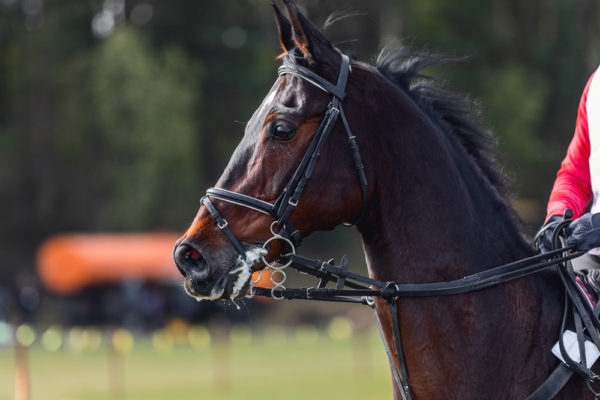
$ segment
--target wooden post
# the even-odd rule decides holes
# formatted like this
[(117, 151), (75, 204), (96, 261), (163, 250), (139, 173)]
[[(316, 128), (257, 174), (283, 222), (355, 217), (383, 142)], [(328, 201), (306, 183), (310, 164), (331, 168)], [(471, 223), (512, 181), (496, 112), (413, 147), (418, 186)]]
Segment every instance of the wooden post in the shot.
[(108, 364), (107, 362), (108, 370), (108, 382), (110, 397), (114, 399), (119, 398), (123, 398), (125, 394), (124, 371), (124, 356), (118, 352), (114, 344), (114, 330), (110, 329), (106, 331), (107, 352)]
[(369, 335), (371, 327), (371, 320), (372, 316), (370, 310), (355, 308), (348, 314), (349, 318), (353, 327), (353, 332), (352, 339), (354, 374), (358, 377), (363, 377), (372, 373), (371, 350), (369, 340)]
[(15, 356), (15, 395), (14, 400), (30, 400), (30, 381), (29, 376), (28, 353), (28, 348), (22, 345), (15, 340), (14, 342)]
[(230, 339), (231, 327), (229, 321), (223, 318), (217, 318), (209, 323), (211, 332), (211, 337), (215, 339), (211, 341), (211, 352), (215, 368), (213, 370), (214, 376), (213, 376), (215, 387), (220, 391), (227, 393), (231, 391), (232, 381), (232, 375), (231, 370), (232, 366), (231, 357), (231, 343)]

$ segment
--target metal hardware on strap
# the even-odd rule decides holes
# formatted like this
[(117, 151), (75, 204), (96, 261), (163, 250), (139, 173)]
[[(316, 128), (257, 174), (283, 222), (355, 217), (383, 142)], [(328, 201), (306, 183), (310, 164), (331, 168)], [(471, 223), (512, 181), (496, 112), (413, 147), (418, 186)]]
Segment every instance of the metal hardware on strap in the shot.
[[(265, 258), (265, 256), (261, 256), (261, 260), (266, 267), (265, 270), (273, 270), (270, 276), (270, 280), (273, 285), (271, 289), (271, 297), (276, 300), (281, 300), (285, 298), (281, 295), (276, 294), (286, 289), (284, 285), (286, 278), (286, 274), (283, 270), (294, 262), (290, 259), (286, 264), (280, 264), (276, 261), (269, 263)], [(275, 220), (270, 226), (270, 230), (273, 236), (264, 242), (262, 248), (268, 251), (268, 244), (275, 240), (280, 240), (286, 243), (290, 248), (290, 256), (295, 254), (296, 250), (291, 240), (282, 236), (277, 232), (275, 232), (274, 227), (277, 223)], [(279, 275), (279, 279), (274, 278)], [(251, 293), (251, 297), (255, 294)]]

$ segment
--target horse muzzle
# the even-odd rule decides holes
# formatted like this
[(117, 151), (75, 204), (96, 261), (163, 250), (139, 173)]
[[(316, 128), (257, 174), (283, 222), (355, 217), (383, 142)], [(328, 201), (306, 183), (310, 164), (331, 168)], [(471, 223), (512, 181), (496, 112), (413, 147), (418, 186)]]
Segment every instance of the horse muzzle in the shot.
[(225, 290), (227, 284), (227, 280), (225, 276), (219, 278), (211, 277), (211, 267), (199, 250), (191, 243), (184, 241), (176, 242), (173, 252), (173, 257), (178, 269), (184, 278), (184, 287), (187, 293), (198, 300), (207, 299), (213, 300), (221, 297)]
[(268, 254), (264, 248), (256, 246), (249, 246), (243, 257), (234, 253), (224, 254), (217, 258), (224, 261), (222, 265), (211, 265), (196, 246), (191, 242), (185, 239), (176, 243), (173, 252), (173, 257), (178, 268), (184, 278), (184, 287), (187, 293), (198, 300), (235, 299), (246, 296), (250, 285), (252, 273), (261, 263), (261, 258)]
[(184, 241), (179, 241), (174, 245), (173, 256), (174, 260), (181, 274), (186, 278), (192, 276), (196, 279), (206, 279), (210, 273), (210, 268), (207, 262), (198, 249), (197, 249), (191, 244)]

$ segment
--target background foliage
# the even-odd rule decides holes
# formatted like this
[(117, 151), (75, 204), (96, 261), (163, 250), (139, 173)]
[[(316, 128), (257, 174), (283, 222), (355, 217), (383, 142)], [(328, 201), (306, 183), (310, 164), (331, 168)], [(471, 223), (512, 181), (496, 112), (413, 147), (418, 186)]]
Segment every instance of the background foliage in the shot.
[[(104, 0), (0, 0), (0, 206), (3, 211), (0, 224), (0, 282), (10, 286), (19, 274), (33, 271), (35, 247), (48, 235), (62, 231), (185, 229), (196, 211), (198, 198), (217, 178), (243, 131), (243, 126), (274, 80), (279, 50), (271, 9), (268, 0), (204, 1)], [(298, 0), (311, 19), (320, 25), (334, 11), (353, 9), (356, 15), (330, 26), (325, 32), (341, 49), (364, 60), (372, 60), (382, 46), (390, 41), (458, 56), (469, 56), (467, 61), (435, 69), (434, 73), (450, 81), (450, 88), (471, 94), (482, 106), (481, 123), (497, 133), (507, 169), (515, 181), (515, 199), (530, 227), (540, 224), (554, 175), (572, 134), (578, 100), (586, 80), (600, 62), (600, 3), (596, 0), (436, 0), (334, 1)]]

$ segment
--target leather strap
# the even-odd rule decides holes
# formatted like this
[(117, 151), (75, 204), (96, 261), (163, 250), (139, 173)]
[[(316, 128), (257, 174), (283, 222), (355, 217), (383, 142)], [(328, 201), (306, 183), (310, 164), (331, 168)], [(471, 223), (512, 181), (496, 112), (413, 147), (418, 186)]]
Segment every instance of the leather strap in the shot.
[(225, 233), (243, 259), (245, 259), (246, 256), (244, 247), (231, 230), (228, 225), (228, 222), (225, 220), (214, 206), (207, 195), (201, 199), (202, 204), (206, 207), (211, 215), (215, 220), (217, 222), (217, 226)]
[(367, 207), (367, 202), (368, 194), (367, 190), (368, 184), (364, 165), (361, 158), (358, 144), (356, 141), (356, 137), (352, 133), (343, 109), (340, 106), (340, 115), (348, 137), (348, 141), (352, 152), (356, 170), (357, 170), (361, 187), (362, 205), (360, 213), (356, 219), (352, 222), (347, 223), (347, 225), (355, 225), (360, 222), (366, 213)]
[[(341, 277), (345, 278), (346, 286), (362, 290), (354, 294), (350, 289), (339, 290), (338, 294), (346, 296), (416, 297), (437, 296), (446, 296), (471, 292), (504, 283), (551, 267), (559, 263), (581, 255), (579, 252), (542, 262), (538, 260), (563, 252), (569, 248), (562, 248), (552, 252), (527, 258), (517, 262), (498, 267), (468, 276), (458, 280), (444, 282), (417, 284), (396, 284), (392, 282), (384, 282), (344, 270), (344, 268), (319, 260), (305, 257), (295, 254), (290, 256), (292, 263), (290, 267), (302, 273), (312, 275), (321, 279), (325, 278), (329, 281), (334, 281)], [(310, 293), (315, 297), (321, 293), (318, 288), (308, 288), (301, 292), (282, 291), (281, 296), (288, 298), (308, 298), (306, 297), (296, 297), (300, 294)], [(362, 283), (354, 286), (347, 279)], [(326, 289), (330, 291), (337, 289)]]
[(346, 94), (345, 90), (349, 69), (349, 58), (345, 55), (342, 54), (342, 58), (340, 68), (340, 72), (338, 76), (337, 84), (335, 85), (315, 73), (309, 69), (295, 63), (290, 62), (288, 58), (284, 58), (284, 64), (278, 68), (278, 74), (280, 75), (289, 74), (301, 77), (303, 79), (310, 82), (315, 86), (341, 100), (345, 98)]
[(256, 198), (235, 192), (219, 188), (210, 188), (206, 191), (208, 196), (231, 203), (243, 206), (268, 215), (275, 216), (275, 206), (272, 204)]
[(526, 400), (549, 400), (554, 398), (566, 384), (573, 375), (574, 371), (570, 369), (564, 364), (561, 362), (557, 368), (553, 372), (539, 388), (535, 392), (528, 396)]
[(401, 394), (403, 400), (408, 400), (407, 394), (410, 397), (410, 393), (405, 390), (398, 366), (397, 366), (387, 340), (384, 333), (382, 324), (376, 309), (374, 303), (371, 298), (367, 304), (372, 308), (380, 335), (385, 349), (395, 382)]
[(399, 370), (399, 372), (403, 386), (399, 387), (401, 393), (404, 400), (412, 400), (407, 367), (402, 342), (398, 318), (397, 303), (397, 298), (395, 297), (387, 299), (391, 317), (395, 348), (396, 348), (396, 354), (398, 361), (398, 366), (394, 363), (394, 367)]

